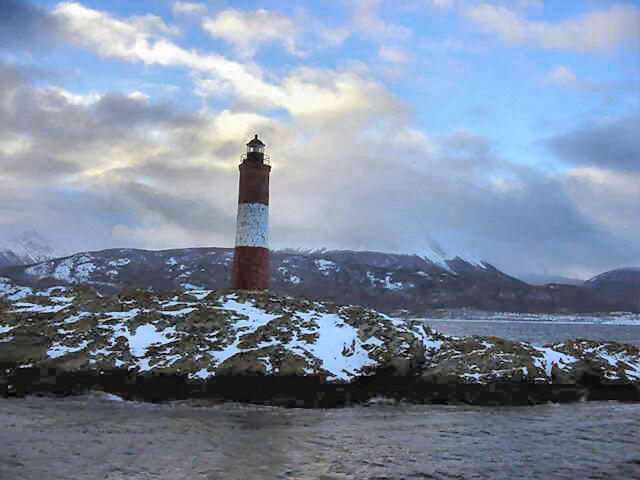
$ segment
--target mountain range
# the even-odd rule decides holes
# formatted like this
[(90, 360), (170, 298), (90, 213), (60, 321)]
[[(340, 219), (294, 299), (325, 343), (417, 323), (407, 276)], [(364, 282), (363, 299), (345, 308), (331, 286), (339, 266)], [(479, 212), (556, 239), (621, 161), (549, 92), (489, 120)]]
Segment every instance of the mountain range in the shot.
[(552, 283), (561, 284), (581, 286), (584, 285), (585, 281), (580, 279), (568, 277), (557, 275), (535, 274), (518, 274), (520, 275), (515, 275), (515, 277), (531, 285), (544, 285)]
[[(283, 250), (271, 252), (271, 290), (274, 294), (300, 296), (343, 304), (356, 304), (393, 314), (424, 315), (435, 310), (466, 308), (494, 311), (521, 312), (598, 312), (625, 311), (640, 312), (640, 269), (621, 269), (599, 275), (581, 285), (558, 284), (532, 285), (503, 273), (488, 263), (465, 260), (458, 257), (448, 260), (423, 256), (360, 251), (312, 251)], [(233, 248), (186, 248), (157, 251), (134, 249), (113, 249), (81, 253), (65, 257), (0, 268), (0, 274), (22, 285), (42, 287), (57, 285), (84, 285), (105, 293), (114, 293), (136, 288), (164, 291), (180, 289), (225, 289), (229, 286)]]

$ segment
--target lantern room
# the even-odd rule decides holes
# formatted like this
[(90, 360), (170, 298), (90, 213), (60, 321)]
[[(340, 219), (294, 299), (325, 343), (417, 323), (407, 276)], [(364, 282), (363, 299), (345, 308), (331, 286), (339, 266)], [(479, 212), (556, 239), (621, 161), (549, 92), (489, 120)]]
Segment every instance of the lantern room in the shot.
[(254, 152), (264, 154), (264, 150), (266, 146), (258, 137), (257, 133), (252, 140), (247, 143), (247, 153), (252, 153)]
[(270, 161), (269, 156), (264, 153), (266, 146), (258, 137), (257, 133), (246, 145), (247, 147), (247, 152), (242, 155), (242, 163), (244, 164), (247, 162), (252, 165), (269, 165)]

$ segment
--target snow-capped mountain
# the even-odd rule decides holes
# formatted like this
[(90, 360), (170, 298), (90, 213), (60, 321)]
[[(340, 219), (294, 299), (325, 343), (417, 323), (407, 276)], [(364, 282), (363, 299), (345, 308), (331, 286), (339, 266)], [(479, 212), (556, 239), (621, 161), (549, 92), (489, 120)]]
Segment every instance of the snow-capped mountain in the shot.
[(37, 232), (33, 231), (25, 231), (18, 234), (8, 235), (4, 235), (0, 234), (0, 267), (33, 264), (51, 259), (61, 255), (51, 244), (47, 239)]
[[(556, 284), (533, 286), (505, 274), (487, 263), (466, 261), (460, 258), (432, 260), (424, 256), (361, 251), (310, 251), (285, 250), (272, 252), (270, 290), (276, 294), (293, 295), (342, 304), (356, 304), (388, 312), (401, 312), (416, 315), (442, 308), (470, 308), (482, 310), (520, 312), (569, 312), (636, 311), (640, 309), (637, 299), (624, 297), (610, 301), (609, 297), (597, 294), (592, 288)], [(106, 292), (119, 292), (133, 287), (158, 291), (197, 289), (225, 289), (229, 287), (233, 248), (188, 248), (159, 251), (128, 249), (115, 249), (83, 253), (26, 266), (0, 269), (0, 276), (6, 276), (22, 284), (43, 287), (55, 285), (82, 285)]]

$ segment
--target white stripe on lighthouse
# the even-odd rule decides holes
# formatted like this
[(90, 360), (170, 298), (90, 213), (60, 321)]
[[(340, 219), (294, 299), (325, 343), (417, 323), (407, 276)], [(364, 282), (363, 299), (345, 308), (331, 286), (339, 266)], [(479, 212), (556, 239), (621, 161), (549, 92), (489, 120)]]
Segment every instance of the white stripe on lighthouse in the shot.
[(237, 223), (236, 242), (236, 246), (247, 247), (257, 247), (268, 248), (268, 206), (260, 203), (244, 203), (238, 205)]

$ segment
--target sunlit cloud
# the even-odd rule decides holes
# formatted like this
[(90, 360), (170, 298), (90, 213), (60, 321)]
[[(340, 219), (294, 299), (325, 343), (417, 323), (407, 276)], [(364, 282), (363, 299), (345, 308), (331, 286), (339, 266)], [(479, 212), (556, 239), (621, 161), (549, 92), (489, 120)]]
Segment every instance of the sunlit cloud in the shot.
[(516, 12), (502, 6), (484, 3), (485, 4), (472, 4), (465, 9), (465, 16), (482, 30), (497, 35), (507, 43), (529, 45), (549, 49), (566, 49), (587, 52), (608, 50), (621, 46), (640, 48), (640, 7), (628, 4), (614, 5), (604, 10), (598, 10), (559, 22), (554, 23), (528, 20)]

